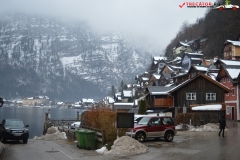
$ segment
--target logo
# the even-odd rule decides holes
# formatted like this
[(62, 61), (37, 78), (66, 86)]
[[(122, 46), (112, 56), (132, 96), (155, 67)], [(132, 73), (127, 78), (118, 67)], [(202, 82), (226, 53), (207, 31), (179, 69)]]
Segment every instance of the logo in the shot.
[(229, 0), (225, 0), (225, 4), (220, 4), (215, 2), (213, 5), (212, 2), (184, 2), (178, 6), (180, 7), (178, 8), (183, 8), (185, 6), (188, 8), (207, 8), (205, 7), (212, 8), (214, 10), (235, 10), (239, 8), (239, 6), (238, 5), (234, 5), (230, 4), (230, 1)]

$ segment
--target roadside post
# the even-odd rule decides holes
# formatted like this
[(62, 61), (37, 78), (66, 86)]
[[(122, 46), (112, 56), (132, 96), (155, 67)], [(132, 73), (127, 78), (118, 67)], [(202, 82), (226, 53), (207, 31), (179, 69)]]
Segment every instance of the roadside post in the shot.
[(185, 120), (186, 108), (184, 103), (183, 109), (184, 119), (183, 130), (185, 130), (185, 124), (186, 126)]

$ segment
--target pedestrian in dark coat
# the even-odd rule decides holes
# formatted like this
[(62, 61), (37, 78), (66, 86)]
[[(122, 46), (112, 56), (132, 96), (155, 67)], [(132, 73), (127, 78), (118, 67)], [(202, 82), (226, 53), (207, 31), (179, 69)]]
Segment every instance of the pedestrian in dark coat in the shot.
[(219, 129), (220, 127), (219, 138), (221, 134), (222, 131), (222, 137), (224, 137), (224, 130), (226, 125), (226, 121), (224, 116), (221, 116), (220, 120), (219, 118)]

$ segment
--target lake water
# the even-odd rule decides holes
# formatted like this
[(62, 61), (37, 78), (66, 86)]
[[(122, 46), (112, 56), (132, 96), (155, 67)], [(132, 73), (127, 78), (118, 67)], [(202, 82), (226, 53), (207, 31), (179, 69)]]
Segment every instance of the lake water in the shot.
[[(0, 123), (1, 123), (3, 119), (9, 118), (16, 119), (21, 119), (25, 122), (24, 123), (29, 125), (29, 137), (32, 138), (35, 136), (41, 136), (43, 132), (44, 116), (46, 112), (50, 109), (46, 108), (34, 108), (28, 107), (30, 108), (9, 107), (1, 107), (0, 110)], [(80, 109), (64, 109), (52, 108), (51, 110), (50, 108), (51, 118), (51, 119), (58, 120), (63, 120), (61, 119), (68, 120), (76, 120), (77, 118), (77, 112), (80, 112), (81, 114), (82, 110)]]

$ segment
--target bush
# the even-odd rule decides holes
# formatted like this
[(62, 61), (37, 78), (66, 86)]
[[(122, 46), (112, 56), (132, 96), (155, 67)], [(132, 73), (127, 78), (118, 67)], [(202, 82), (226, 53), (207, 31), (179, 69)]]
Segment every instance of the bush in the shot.
[[(99, 109), (94, 109), (84, 112), (83, 113), (81, 117), (81, 125), (98, 129), (104, 130), (104, 144), (107, 143), (109, 149), (109, 145), (110, 147), (116, 139), (117, 137), (117, 133), (116, 122), (117, 112), (109, 109), (103, 109), (97, 108)], [(127, 129), (123, 128), (125, 129), (118, 129), (118, 135), (119, 137), (124, 136), (127, 130)]]

